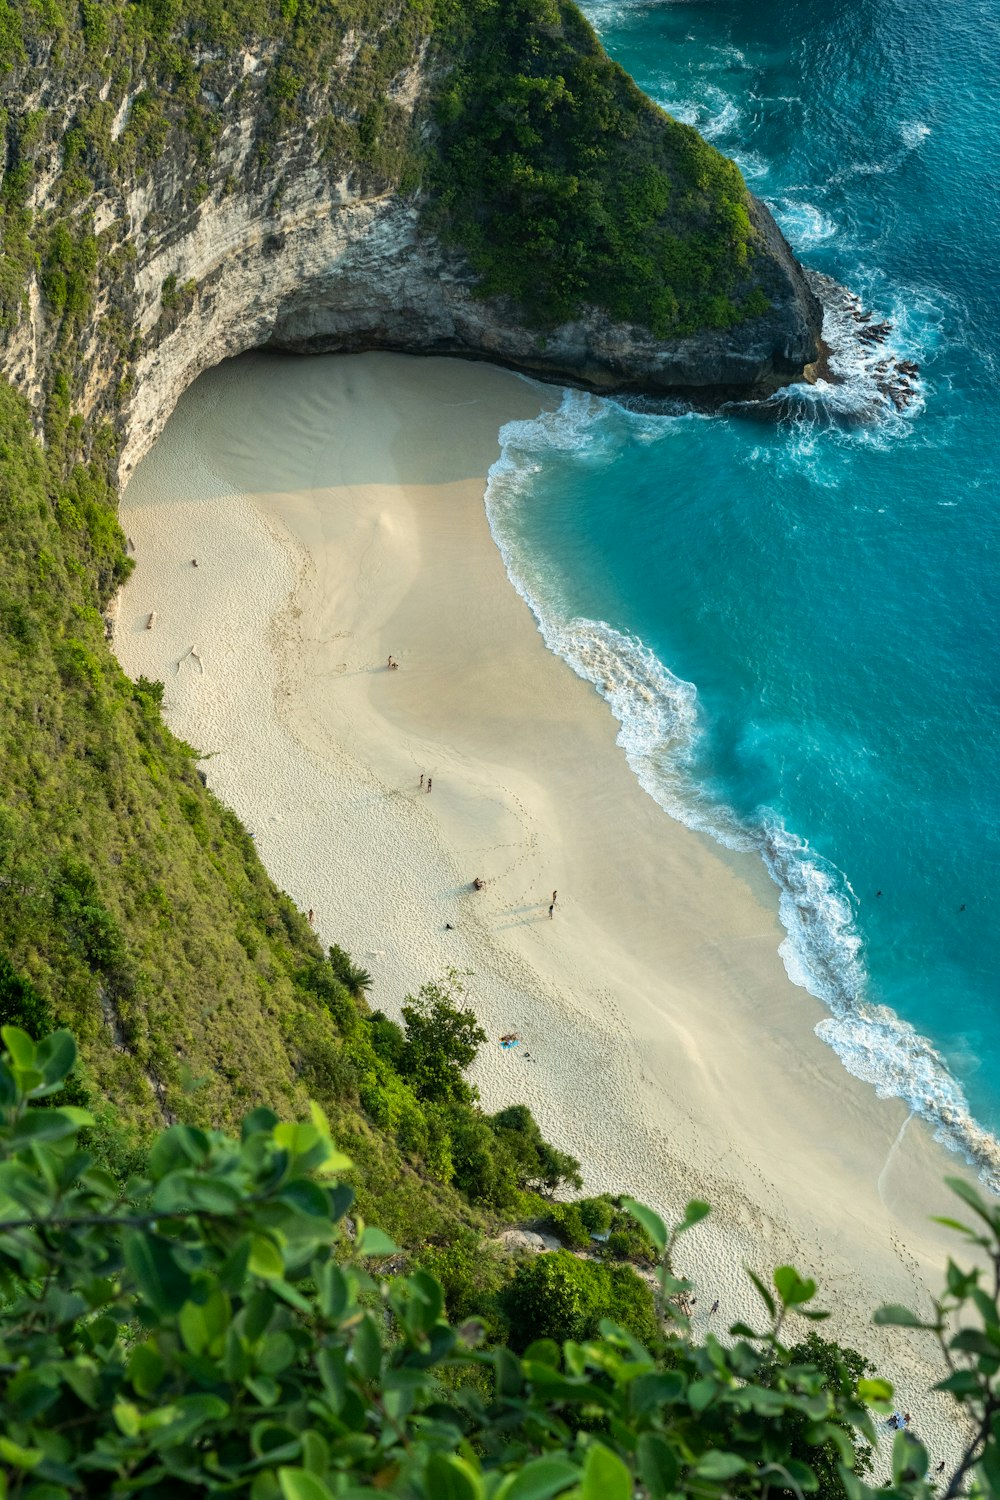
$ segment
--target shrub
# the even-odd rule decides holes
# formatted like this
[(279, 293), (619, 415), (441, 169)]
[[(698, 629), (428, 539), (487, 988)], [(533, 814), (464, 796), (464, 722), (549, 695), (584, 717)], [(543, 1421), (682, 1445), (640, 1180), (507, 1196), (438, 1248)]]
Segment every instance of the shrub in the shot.
[(19, 976), (6, 956), (0, 952), (0, 1025), (14, 1025), (35, 1035), (42, 1036), (52, 1029), (53, 1021), (48, 1003), (27, 980)]
[(659, 1334), (653, 1294), (629, 1267), (598, 1264), (563, 1251), (538, 1254), (520, 1265), (502, 1300), (509, 1320), (511, 1345), (521, 1351), (536, 1339), (584, 1339), (596, 1335), (601, 1318), (610, 1319), (650, 1346), (657, 1342)]
[(500, 1146), (508, 1152), (514, 1162), (519, 1186), (527, 1190), (543, 1190), (552, 1193), (564, 1185), (578, 1189), (582, 1186), (579, 1162), (571, 1156), (558, 1150), (545, 1141), (527, 1105), (514, 1105), (490, 1117), (490, 1123)]
[[(648, 1332), (648, 1309), (624, 1270), (582, 1262), (562, 1251), (519, 1268), (511, 1302), (518, 1324), (515, 1348), (475, 1349), (479, 1329), (447, 1322), (443, 1286), (424, 1269), (386, 1279), (371, 1272), (397, 1249), (385, 1234), (355, 1218), (351, 1239), (341, 1225), (354, 1196), (341, 1179), (352, 1164), (334, 1148), (322, 1111), (294, 1125), (261, 1108), (246, 1116), (239, 1139), (181, 1124), (166, 1129), (139, 1158), (126, 1188), (92, 1161), (86, 1142), (95, 1122), (87, 1110), (58, 1103), (77, 1055), (71, 1034), (57, 1031), (36, 1046), (21, 1029), (4, 1025), (0, 1077), (0, 1326), (4, 1488), (27, 1498), (139, 1492), (153, 1500), (231, 1494), (258, 1500), (323, 1500), (375, 1492), (403, 1500), (570, 1495), (605, 1500), (725, 1497), (760, 1500), (779, 1491), (863, 1500), (933, 1500), (926, 1448), (908, 1431), (895, 1435), (892, 1485), (873, 1491), (856, 1472), (856, 1441), (876, 1439), (867, 1404), (886, 1414), (894, 1395), (888, 1382), (854, 1376), (857, 1355), (811, 1340), (791, 1353), (780, 1340), (791, 1319), (813, 1317), (814, 1286), (783, 1266), (760, 1291), (768, 1317), (761, 1333), (737, 1326), (729, 1344), (694, 1345), (684, 1327), (664, 1329), (659, 1355), (607, 1321), (599, 1338), (589, 1336), (602, 1297), (613, 1317)], [(990, 1275), (949, 1265), (947, 1291), (924, 1321), (902, 1308), (880, 1309), (876, 1321), (926, 1328), (941, 1343), (951, 1371), (941, 1385), (963, 1419), (964, 1449), (955, 1472), (940, 1481), (946, 1494), (1000, 1495), (996, 1268), (1000, 1263), (1000, 1213), (963, 1180), (952, 1183), (979, 1223), (965, 1234), (990, 1264)], [(474, 1247), (464, 1242), (437, 1255), (455, 1299), (475, 1300)], [(704, 1215), (694, 1204), (673, 1233), (641, 1205), (635, 1208), (668, 1259), (676, 1236)], [(818, 1470), (832, 1443), (840, 1456), (835, 1470)]]
[(559, 1204), (552, 1205), (542, 1227), (548, 1232), (558, 1237), (566, 1248), (583, 1250), (589, 1248), (591, 1241), (591, 1233), (585, 1224), (580, 1205), (577, 1203)]
[(689, 128), (658, 110), (607, 55), (575, 6), (562, 0), (513, 0), (501, 7), (489, 0), (469, 0), (446, 26), (440, 42), (443, 66), (435, 113), (439, 137), (427, 170), (432, 193), (424, 212), (433, 228), (464, 249), (481, 277), (481, 293), (514, 298), (526, 318), (547, 329), (595, 306), (665, 337), (706, 326), (723, 327), (762, 310), (759, 297), (745, 302), (754, 240), (745, 185), (738, 169)]

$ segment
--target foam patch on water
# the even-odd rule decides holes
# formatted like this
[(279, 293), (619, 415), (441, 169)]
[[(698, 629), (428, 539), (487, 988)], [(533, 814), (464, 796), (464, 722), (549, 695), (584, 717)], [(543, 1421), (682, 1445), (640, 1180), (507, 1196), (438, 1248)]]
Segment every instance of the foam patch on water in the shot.
[(909, 151), (918, 148), (931, 133), (930, 127), (919, 121), (911, 121), (900, 124), (900, 133), (904, 144)]
[(833, 238), (838, 233), (838, 225), (818, 207), (812, 203), (785, 198), (781, 198), (771, 203), (771, 209), (785, 235), (800, 253)]
[(705, 731), (696, 685), (675, 676), (643, 641), (602, 621), (573, 616), (552, 583), (516, 542), (516, 511), (530, 500), (533, 479), (551, 454), (577, 454), (582, 462), (607, 462), (624, 440), (666, 438), (684, 422), (714, 418), (638, 413), (582, 392), (566, 391), (559, 411), (505, 425), (500, 432), (501, 455), (489, 472), (486, 496), (488, 521), (514, 586), (532, 609), (545, 643), (603, 696), (620, 725), (617, 740), (640, 784), (668, 815), (732, 848), (758, 851), (779, 892), (779, 915), (787, 936), (778, 949), (790, 979), (824, 1002), (831, 1014), (817, 1026), (817, 1034), (835, 1050), (849, 1072), (873, 1086), (881, 1097), (898, 1097), (935, 1126), (937, 1138), (975, 1163), (988, 1186), (1000, 1192), (1000, 1142), (972, 1118), (964, 1092), (933, 1044), (889, 1008), (870, 1002), (855, 897), (846, 877), (764, 807), (752, 820), (742, 820), (701, 786), (695, 770)]

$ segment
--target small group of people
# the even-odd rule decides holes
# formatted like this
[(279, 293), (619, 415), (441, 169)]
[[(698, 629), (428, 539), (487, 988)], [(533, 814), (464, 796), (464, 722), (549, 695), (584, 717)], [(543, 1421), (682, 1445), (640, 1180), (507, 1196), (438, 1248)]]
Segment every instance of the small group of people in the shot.
[(387, 659), (387, 670), (398, 670), (398, 663), (390, 653)]
[(902, 1430), (909, 1429), (912, 1420), (909, 1412), (904, 1413), (894, 1412), (887, 1420), (887, 1425), (893, 1430)]
[(424, 773), (421, 773), (419, 783), (419, 790), (430, 793), (432, 789), (432, 777), (427, 776), (425, 785), (425, 777)]

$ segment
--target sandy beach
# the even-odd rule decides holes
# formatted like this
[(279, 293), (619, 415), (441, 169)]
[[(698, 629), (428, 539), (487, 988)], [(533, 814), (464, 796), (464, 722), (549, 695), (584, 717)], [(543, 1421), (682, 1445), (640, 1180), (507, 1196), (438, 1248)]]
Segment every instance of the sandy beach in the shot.
[[(927, 1221), (952, 1207), (941, 1177), (960, 1168), (898, 1100), (878, 1100), (813, 1033), (823, 1007), (788, 980), (778, 955), (777, 893), (755, 856), (730, 854), (667, 818), (636, 781), (615, 741), (617, 726), (599, 695), (545, 648), (529, 610), (510, 584), (488, 528), (482, 496), (502, 423), (557, 405), (560, 393), (487, 366), (377, 354), (307, 359), (255, 355), (212, 371), (191, 388), (124, 496), (121, 516), (138, 561), (121, 601), (115, 647), (127, 672), (164, 680), (166, 721), (202, 752), (209, 783), (249, 826), (272, 877), (374, 976), (373, 1003), (394, 1014), (407, 993), (451, 966), (470, 972), (468, 996), (491, 1039), (473, 1069), (486, 1108), (527, 1101), (550, 1139), (582, 1160), (587, 1190), (629, 1192), (671, 1216), (693, 1195), (711, 1200), (714, 1214), (684, 1243), (683, 1268), (697, 1282), (696, 1332), (758, 1313), (742, 1264), (762, 1274), (787, 1261), (818, 1280), (831, 1334), (864, 1350), (892, 1378), (936, 1462), (957, 1443), (944, 1406), (920, 1393), (943, 1372), (917, 1336), (869, 1327), (869, 1311), (885, 1300), (925, 1306), (955, 1239)], [(524, 1044), (506, 1053), (497, 1038), (515, 1029)]]

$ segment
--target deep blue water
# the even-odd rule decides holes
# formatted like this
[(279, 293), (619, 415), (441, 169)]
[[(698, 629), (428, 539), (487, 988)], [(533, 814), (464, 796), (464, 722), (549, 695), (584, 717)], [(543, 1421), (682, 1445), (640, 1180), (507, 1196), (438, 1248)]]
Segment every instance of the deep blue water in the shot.
[[(891, 353), (920, 363), (920, 398), (903, 413), (876, 397), (858, 356), (842, 343), (845, 388), (804, 392), (797, 414), (769, 425), (734, 415), (648, 416), (571, 393), (558, 416), (509, 427), (488, 500), (495, 533), (550, 642), (610, 697), (635, 772), (668, 811), (730, 843), (758, 848), (782, 891), (786, 967), (832, 1009), (821, 1030), (850, 1068), (940, 1121), (986, 1158), (993, 1149), (969, 1119), (1000, 1135), (1000, 961), (995, 942), (1000, 854), (1000, 617), (997, 595), (1000, 495), (995, 416), (1000, 295), (1000, 7), (970, 0), (943, 7), (923, 0), (802, 0), (771, 7), (747, 0), (593, 0), (583, 5), (610, 50), (661, 105), (698, 127), (742, 166), (750, 187), (768, 202), (803, 262), (836, 278), (892, 323)], [(842, 421), (855, 407), (868, 413), (861, 424)]]

